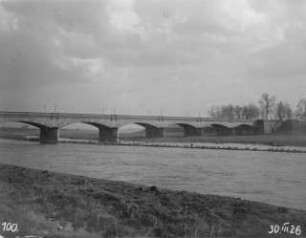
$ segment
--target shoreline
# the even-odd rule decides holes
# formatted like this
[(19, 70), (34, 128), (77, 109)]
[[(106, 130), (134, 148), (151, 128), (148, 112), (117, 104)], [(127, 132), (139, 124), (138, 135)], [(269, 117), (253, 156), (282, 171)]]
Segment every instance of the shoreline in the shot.
[(46, 237), (118, 237), (122, 236), (161, 237), (201, 237), (205, 236), (230, 237), (269, 236), (270, 225), (277, 224), (281, 226), (287, 221), (296, 226), (300, 225), (303, 235), (306, 231), (306, 211), (245, 200), (238, 198), (214, 195), (208, 195), (160, 188), (153, 185), (149, 186), (118, 181), (111, 181), (103, 179), (95, 179), (86, 177), (8, 165), (0, 164), (0, 214), (1, 222), (8, 221), (19, 224), (19, 236), (32, 235), (38, 235)]
[[(87, 130), (79, 131), (81, 130), (64, 130), (59, 139), (59, 143), (72, 143), (95, 144), (117, 145), (130, 146), (142, 146), (161, 147), (178, 148), (201, 149), (228, 150), (236, 150), (272, 152), (295, 153), (306, 153), (306, 134), (299, 133), (295, 134), (281, 134), (261, 135), (249, 136), (251, 135), (228, 136), (218, 136), (174, 137), (174, 133), (165, 138), (153, 138), (149, 139), (140, 137), (138, 134), (120, 134), (118, 142), (100, 143), (98, 141), (98, 134), (95, 132)], [(0, 129), (0, 138), (5, 139), (32, 141), (39, 141), (39, 134), (37, 130), (25, 129)]]
[[(306, 147), (302, 146), (288, 146), (284, 145), (280, 146), (274, 146), (265, 144), (255, 143), (244, 143), (222, 142), (218, 143), (210, 142), (162, 142), (156, 141), (150, 142), (144, 141), (122, 140), (118, 142), (109, 142), (101, 143), (97, 140), (79, 139), (74, 139), (60, 138), (59, 143), (67, 144), (84, 144), (101, 145), (124, 146), (131, 146), (154, 147), (172, 148), (191, 149), (225, 150), (238, 151), (270, 152), (289, 153), (306, 153)], [(19, 139), (11, 138), (0, 138), (6, 140), (24, 141), (39, 142), (39, 138), (17, 138)]]
[(190, 143), (160, 142), (156, 142), (134, 141), (121, 141), (114, 143), (100, 143), (94, 140), (85, 140), (65, 139), (61, 139), (59, 143), (65, 143), (88, 144), (98, 144), (124, 146), (132, 146), (155, 147), (176, 148), (199, 149), (224, 150), (247, 151), (272, 152), (295, 153), (306, 153), (306, 147), (281, 146), (270, 146), (262, 144), (254, 144), (232, 143), (196, 143), (188, 142)]
[(145, 142), (135, 142), (131, 141), (133, 142), (119, 142), (118, 145), (129, 146), (134, 146), (157, 147), (162, 147), (177, 148), (200, 149), (223, 150), (228, 150), (251, 151), (259, 151), (274, 152), (297, 153), (306, 153), (306, 147), (303, 149), (298, 149), (286, 147), (281, 148), (273, 146), (267, 146), (267, 148), (263, 148), (261, 147), (265, 145), (247, 144), (249, 145), (241, 144), (237, 143), (236, 145), (228, 145), (234, 143), (179, 143), (169, 143), (155, 142), (151, 143)]

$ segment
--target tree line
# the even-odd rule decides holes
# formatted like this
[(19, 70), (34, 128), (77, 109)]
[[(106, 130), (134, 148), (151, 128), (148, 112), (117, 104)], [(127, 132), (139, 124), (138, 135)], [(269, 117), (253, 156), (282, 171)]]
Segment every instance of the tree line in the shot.
[(209, 116), (215, 119), (233, 120), (242, 119), (263, 119), (270, 120), (268, 119), (288, 120), (295, 119), (302, 120), (306, 120), (306, 98), (301, 99), (298, 103), (295, 110), (293, 110), (288, 102), (278, 101), (275, 96), (272, 96), (267, 93), (263, 93), (259, 99), (257, 104), (252, 103), (245, 105), (232, 105), (232, 104), (217, 106), (212, 106), (209, 111)]

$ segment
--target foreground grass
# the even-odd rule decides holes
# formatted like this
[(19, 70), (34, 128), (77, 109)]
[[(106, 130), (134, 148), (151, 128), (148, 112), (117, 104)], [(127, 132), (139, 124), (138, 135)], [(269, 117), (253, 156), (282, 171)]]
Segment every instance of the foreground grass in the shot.
[[(277, 224), (281, 225), (285, 222), (301, 226), (302, 231), (306, 233), (306, 211), (297, 210), (233, 198), (161, 189), (154, 186), (149, 187), (121, 182), (103, 180), (36, 170), (6, 165), (0, 165), (0, 222), (9, 222), (18, 223), (19, 227), (18, 236), (33, 235), (41, 235), (48, 237), (129, 237), (133, 236), (148, 237), (248, 237), (267, 237), (270, 230), (270, 225)], [(7, 237), (13, 234), (6, 232)]]

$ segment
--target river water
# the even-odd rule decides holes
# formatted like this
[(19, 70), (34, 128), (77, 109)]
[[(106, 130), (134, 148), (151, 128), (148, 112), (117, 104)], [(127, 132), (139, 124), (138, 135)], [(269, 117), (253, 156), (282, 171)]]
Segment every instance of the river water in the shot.
[(105, 145), (73, 144), (43, 145), (33, 142), (8, 140), (0, 139), (0, 162), (33, 168), (44, 169), (103, 179), (118, 180), (149, 185), (156, 185), (160, 187), (197, 192), (205, 194), (214, 194), (232, 196), (284, 206), (298, 208), (306, 210), (306, 154), (270, 152), (206, 150), (197, 149), (142, 147)]

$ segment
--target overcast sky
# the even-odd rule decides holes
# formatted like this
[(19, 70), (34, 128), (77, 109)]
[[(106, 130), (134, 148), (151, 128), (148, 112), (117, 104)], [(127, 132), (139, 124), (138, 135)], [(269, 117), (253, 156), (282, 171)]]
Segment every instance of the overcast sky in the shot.
[(18, 1), (10, 0), (0, 0), (0, 110), (44, 111), (44, 104), (48, 111), (53, 111), (55, 104), (58, 111), (99, 113), (99, 112), (127, 114), (158, 114), (162, 111), (164, 115), (204, 115), (212, 104), (245, 104), (257, 101), (262, 93), (267, 92), (290, 103), (294, 109), (299, 99), (306, 96), (306, 0), (132, 0), (71, 1), (55, 0)]

